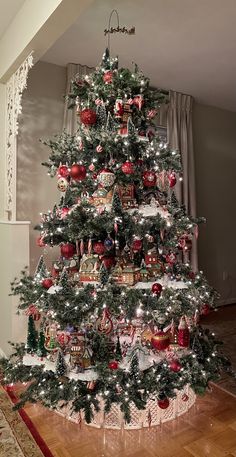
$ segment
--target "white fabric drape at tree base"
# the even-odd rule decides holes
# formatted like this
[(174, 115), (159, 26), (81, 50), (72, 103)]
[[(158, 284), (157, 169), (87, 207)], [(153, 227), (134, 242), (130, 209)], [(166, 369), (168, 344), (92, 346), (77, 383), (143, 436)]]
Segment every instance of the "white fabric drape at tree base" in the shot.
[[(170, 91), (168, 104), (161, 106), (158, 121), (159, 125), (167, 127), (167, 141), (173, 149), (180, 151), (182, 157), (183, 177), (183, 181), (176, 184), (175, 188), (175, 192), (180, 203), (185, 205), (187, 213), (195, 217), (196, 215), (196, 200), (195, 177), (194, 154), (193, 145), (192, 122), (192, 117), (193, 97), (180, 93), (174, 91)], [(94, 68), (87, 67), (86, 65), (74, 64), (67, 64), (67, 80), (66, 95), (70, 92), (71, 86), (71, 81), (76, 75), (83, 76), (94, 71)], [(65, 104), (63, 128), (70, 134), (74, 134), (77, 129), (77, 117), (75, 108), (68, 110), (68, 103), (66, 100)], [(194, 237), (190, 258), (191, 264), (194, 271), (196, 271), (198, 266), (197, 242)]]

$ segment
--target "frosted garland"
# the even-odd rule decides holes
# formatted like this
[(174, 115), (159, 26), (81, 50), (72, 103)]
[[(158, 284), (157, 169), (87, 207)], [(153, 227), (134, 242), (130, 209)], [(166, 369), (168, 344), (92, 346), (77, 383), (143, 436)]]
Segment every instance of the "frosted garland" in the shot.
[(18, 118), (19, 115), (22, 111), (22, 95), (27, 86), (27, 79), (29, 71), (33, 65), (32, 52), (25, 60), (11, 77), (6, 85), (6, 154), (5, 152), (6, 160), (6, 172), (5, 195), (5, 211), (8, 215), (8, 220), (16, 220), (16, 173), (17, 151)]

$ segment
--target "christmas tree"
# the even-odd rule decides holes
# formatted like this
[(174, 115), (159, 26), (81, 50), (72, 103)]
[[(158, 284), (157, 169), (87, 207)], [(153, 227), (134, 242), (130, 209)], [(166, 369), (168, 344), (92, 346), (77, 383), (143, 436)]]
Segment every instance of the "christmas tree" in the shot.
[(46, 357), (47, 355), (47, 351), (45, 347), (45, 336), (42, 328), (41, 328), (39, 333), (38, 342), (37, 351), (37, 355), (40, 357)]
[[(193, 391), (201, 393), (207, 389), (209, 381), (216, 379), (226, 362), (218, 349), (218, 344), (213, 335), (199, 327), (198, 317), (204, 309), (213, 307), (216, 295), (201, 272), (193, 272), (188, 259), (198, 224), (204, 220), (189, 216), (175, 196), (174, 187), (181, 174), (181, 156), (156, 135), (155, 120), (160, 104), (166, 102), (163, 93), (150, 87), (148, 78), (135, 66), (133, 70), (118, 67), (118, 58), (111, 58), (107, 50), (100, 65), (91, 75), (74, 78), (68, 100), (78, 113), (78, 131), (73, 136), (65, 132), (45, 143), (51, 150), (48, 162), (44, 163), (51, 177), (56, 175), (61, 196), (59, 204), (42, 217), (39, 226), (38, 246), (60, 246), (61, 255), (51, 273), (47, 271), (41, 258), (35, 277), (28, 276), (23, 271), (21, 280), (12, 282), (12, 293), (20, 296), (19, 310), (26, 310), (33, 303), (38, 306), (44, 320), (46, 346), (50, 352), (50, 369), (45, 365), (34, 367), (34, 356), (29, 367), (26, 356), (21, 364), (14, 365), (9, 362), (5, 380), (43, 379), (43, 388), (36, 382), (23, 392), (21, 402), (39, 400), (46, 405), (56, 406), (59, 401), (69, 402), (73, 410), (85, 412), (85, 420), (90, 421), (100, 406), (99, 398), (103, 399), (107, 413), (115, 403), (119, 405), (127, 423), (132, 417), (131, 404), (141, 410), (147, 409), (150, 424), (150, 411), (147, 405), (150, 398), (162, 409), (167, 408), (171, 399), (188, 385)], [(33, 321), (30, 317), (27, 350), (37, 351)], [(65, 364), (59, 346), (63, 347), (63, 353), (67, 355), (67, 374), (61, 386), (57, 374), (65, 374)], [(43, 338), (40, 333), (39, 344), (41, 350)], [(89, 358), (83, 363), (85, 351)], [(59, 349), (56, 363), (55, 355)]]
[(36, 351), (37, 347), (37, 332), (35, 326), (34, 320), (32, 315), (30, 315), (28, 319), (28, 325), (27, 344), (27, 352), (31, 352), (32, 353)]
[(56, 368), (56, 371), (55, 371), (58, 376), (64, 376), (67, 370), (67, 366), (65, 361), (64, 356), (61, 350), (59, 350), (57, 356), (55, 368)]

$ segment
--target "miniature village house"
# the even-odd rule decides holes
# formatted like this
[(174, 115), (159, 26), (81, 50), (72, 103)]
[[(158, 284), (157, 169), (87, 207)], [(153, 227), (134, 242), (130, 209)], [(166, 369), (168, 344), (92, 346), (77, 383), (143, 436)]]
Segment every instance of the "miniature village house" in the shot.
[(136, 267), (133, 263), (125, 264), (120, 260), (119, 262), (119, 259), (113, 271), (112, 277), (116, 283), (121, 284), (133, 285), (139, 281), (140, 281), (140, 268)]
[(159, 258), (157, 251), (155, 249), (148, 251), (145, 255), (145, 261), (146, 267), (151, 277), (152, 276), (157, 276), (162, 274), (163, 272), (163, 265)]
[(70, 365), (72, 369), (80, 368), (81, 369), (87, 369), (91, 367), (92, 363), (92, 351), (87, 347), (84, 335), (83, 333), (74, 333), (73, 335), (72, 333), (70, 352)]
[(119, 186), (118, 189), (122, 205), (123, 208), (132, 208), (138, 206), (135, 198), (134, 197), (134, 186), (133, 184), (129, 184), (124, 186)]

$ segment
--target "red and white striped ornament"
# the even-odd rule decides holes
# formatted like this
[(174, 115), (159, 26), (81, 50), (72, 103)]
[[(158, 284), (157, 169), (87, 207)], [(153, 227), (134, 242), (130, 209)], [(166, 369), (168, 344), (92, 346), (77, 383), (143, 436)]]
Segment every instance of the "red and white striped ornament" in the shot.
[(98, 106), (103, 104), (103, 100), (102, 100), (98, 98), (95, 100), (95, 104)]
[(148, 111), (147, 116), (148, 119), (152, 119), (156, 116), (157, 112), (157, 111), (156, 109), (152, 109)]
[(103, 152), (103, 147), (100, 145), (99, 144), (96, 148), (96, 152), (100, 153)]
[(36, 305), (33, 304), (29, 306), (25, 312), (26, 316), (32, 316), (34, 320), (34, 321), (38, 321), (40, 319), (41, 315)]
[(84, 253), (84, 243), (83, 239), (81, 239), (80, 244), (80, 253), (82, 257)]
[(88, 254), (91, 255), (92, 251), (92, 242), (91, 237), (88, 242)]

